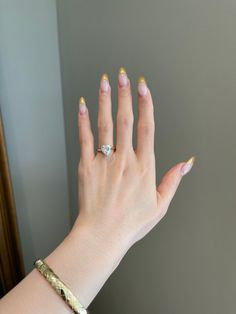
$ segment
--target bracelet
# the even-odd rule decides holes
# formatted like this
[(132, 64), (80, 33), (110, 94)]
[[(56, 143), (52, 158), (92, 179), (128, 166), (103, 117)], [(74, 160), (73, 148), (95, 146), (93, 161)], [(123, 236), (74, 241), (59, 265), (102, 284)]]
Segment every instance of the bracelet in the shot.
[(60, 279), (54, 272), (43, 260), (39, 259), (34, 262), (34, 264), (37, 269), (46, 279), (54, 289), (63, 299), (69, 306), (73, 311), (74, 313), (79, 314), (87, 314), (86, 310), (72, 293), (70, 290)]

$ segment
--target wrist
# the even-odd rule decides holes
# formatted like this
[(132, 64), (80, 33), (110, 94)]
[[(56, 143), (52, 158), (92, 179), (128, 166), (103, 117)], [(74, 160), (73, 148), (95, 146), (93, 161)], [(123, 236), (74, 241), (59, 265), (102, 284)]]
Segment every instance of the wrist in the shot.
[(63, 241), (45, 260), (48, 264), (77, 297), (84, 307), (88, 307), (88, 306), (111, 274), (119, 264), (129, 247), (129, 241), (118, 241), (119, 237), (114, 235), (109, 237), (108, 234), (79, 221), (72, 229), (68, 236)]
[(96, 247), (98, 253), (106, 255), (111, 258), (115, 256), (124, 256), (125, 254), (132, 245), (132, 238), (125, 233), (121, 231), (118, 227), (111, 225), (107, 226), (102, 223), (94, 223), (88, 222), (78, 217), (68, 236), (71, 242), (78, 242), (77, 238), (82, 238), (83, 242), (87, 243), (87, 247)]

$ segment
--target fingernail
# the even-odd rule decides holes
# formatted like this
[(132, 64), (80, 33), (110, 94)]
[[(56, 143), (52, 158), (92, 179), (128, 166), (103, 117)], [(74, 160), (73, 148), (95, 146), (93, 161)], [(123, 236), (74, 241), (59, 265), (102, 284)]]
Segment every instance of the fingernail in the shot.
[(108, 75), (105, 73), (101, 76), (100, 87), (101, 91), (104, 92), (108, 92), (110, 87)]
[(195, 156), (192, 156), (189, 160), (185, 162), (186, 163), (182, 166), (181, 170), (181, 174), (183, 175), (186, 175), (191, 169), (193, 165), (195, 160)]
[(144, 96), (146, 95), (148, 90), (146, 81), (144, 77), (145, 76), (140, 76), (138, 80), (138, 93), (140, 96)]
[(124, 67), (121, 67), (119, 70), (118, 80), (119, 84), (121, 87), (126, 86), (127, 86), (128, 82), (128, 79), (126, 71)]
[(79, 104), (79, 112), (82, 116), (83, 115), (87, 112), (87, 108), (86, 104), (85, 99), (84, 97), (80, 97)]

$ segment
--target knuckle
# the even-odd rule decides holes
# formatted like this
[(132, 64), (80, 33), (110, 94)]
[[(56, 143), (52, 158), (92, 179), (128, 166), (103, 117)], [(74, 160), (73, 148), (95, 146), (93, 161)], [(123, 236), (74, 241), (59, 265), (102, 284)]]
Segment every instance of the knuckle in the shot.
[(117, 160), (115, 169), (117, 172), (117, 173), (121, 174), (123, 173), (125, 168), (126, 168), (126, 157), (122, 155), (120, 155), (118, 160), (117, 158)]
[(150, 180), (154, 179), (155, 177), (156, 170), (155, 168), (155, 164), (153, 162), (153, 158), (148, 158), (148, 155), (145, 159), (145, 162), (144, 162), (140, 164), (138, 169), (139, 171), (139, 176), (141, 179)]
[(122, 172), (122, 176), (125, 177), (130, 177), (131, 174), (132, 176), (133, 171), (132, 167), (131, 167), (128, 165), (127, 165), (123, 167)]
[(81, 136), (80, 141), (81, 145), (84, 145), (82, 146), (87, 145), (91, 142), (91, 138), (86, 136)]
[(122, 87), (124, 88), (120, 88), (119, 93), (119, 97), (123, 98), (127, 98), (130, 97), (131, 93), (130, 92), (130, 88), (128, 87)]
[(150, 174), (155, 174), (155, 153), (153, 152), (148, 152), (147, 156), (146, 156), (144, 161), (140, 161), (139, 164), (139, 168), (138, 166), (139, 172), (141, 177), (143, 177), (147, 175), (150, 176)]
[(99, 131), (105, 132), (105, 133), (109, 132), (112, 128), (112, 123), (108, 121), (99, 121), (98, 123), (98, 127)]
[(117, 121), (122, 127), (123, 128), (130, 128), (132, 127), (134, 122), (134, 118), (133, 115), (125, 116), (121, 115), (123, 116), (119, 116), (117, 119)]
[(148, 171), (148, 167), (145, 163), (145, 165), (141, 165), (139, 171), (141, 177), (147, 176), (146, 175)]
[(139, 123), (138, 126), (138, 130), (142, 132), (145, 136), (148, 136), (154, 133), (155, 127), (154, 123), (152, 122), (148, 123)]

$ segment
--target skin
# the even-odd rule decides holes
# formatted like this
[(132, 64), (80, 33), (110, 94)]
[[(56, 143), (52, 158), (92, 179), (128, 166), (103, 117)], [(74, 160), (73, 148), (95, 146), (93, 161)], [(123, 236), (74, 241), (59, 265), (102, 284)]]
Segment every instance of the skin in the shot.
[[(55, 250), (44, 259), (48, 264), (78, 298), (82, 305), (87, 308), (111, 274), (119, 264), (125, 254), (133, 244), (143, 238), (164, 216), (183, 176), (190, 170), (192, 165), (181, 162), (172, 167), (163, 177), (160, 184), (156, 188), (156, 165), (154, 149), (154, 135), (155, 131), (154, 114), (154, 108), (151, 93), (146, 84), (142, 81), (138, 86), (139, 95), (138, 100), (137, 145), (135, 150), (132, 143), (133, 124), (134, 120), (130, 82), (123, 69), (118, 77), (118, 100), (116, 149), (109, 157), (105, 157), (102, 153), (94, 151), (94, 138), (91, 128), (89, 113), (85, 104), (80, 105), (82, 112), (78, 111), (79, 140), (81, 151), (81, 155), (78, 166), (78, 174), (79, 190), (78, 197), (80, 212), (70, 232)], [(55, 292), (37, 270), (33, 269), (20, 283), (1, 299), (0, 306), (0, 313), (36, 313), (72, 313), (71, 309)], [(101, 80), (98, 105), (98, 138), (99, 146), (105, 143), (113, 144), (113, 126), (111, 96), (111, 89), (108, 80)], [(127, 81), (126, 85), (121, 83)]]

